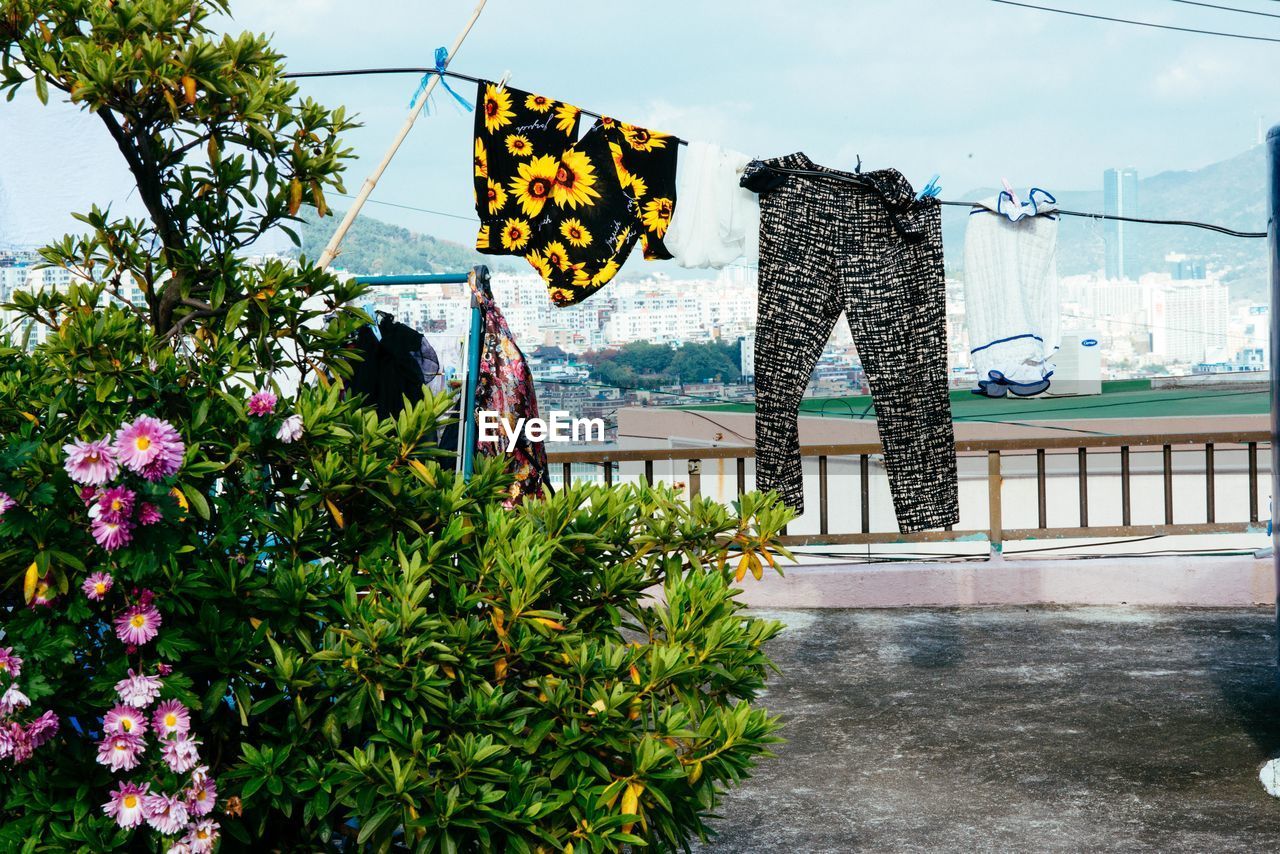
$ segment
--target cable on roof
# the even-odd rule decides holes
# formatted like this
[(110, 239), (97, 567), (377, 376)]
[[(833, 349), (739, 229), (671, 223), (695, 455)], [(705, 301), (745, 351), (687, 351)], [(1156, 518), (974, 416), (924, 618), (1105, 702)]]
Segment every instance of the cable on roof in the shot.
[[(1228, 236), (1246, 238), (1267, 238), (1267, 232), (1245, 232), (1214, 224), (1188, 220), (1157, 219), (1133, 217), (1091, 212), (1084, 212), (1061, 209), (1056, 209), (1055, 214), (1099, 220), (1107, 220), (1159, 225), (1168, 225), (1200, 228), (1220, 233)], [(940, 201), (940, 205), (974, 207), (978, 203), (965, 201)]]
[(1280, 18), (1280, 14), (1263, 12), (1255, 10), (1219, 5), (1198, 0), (1169, 0), (1172, 2), (1224, 11), (1228, 11), (1257, 16), (1273, 18)]
[[(1201, 228), (1234, 237), (1251, 238), (1266, 238), (1267, 232), (1245, 232), (1214, 224), (1185, 220), (1167, 220), (1129, 217), (1100, 213), (1058, 210), (1058, 214), (1100, 220), (1110, 220), (1160, 225), (1170, 225)], [(284, 73), (283, 77), (291, 79), (411, 73), (418, 74), (437, 73), (463, 80), (479, 83), (481, 78), (449, 70), (439, 71), (435, 68), (415, 67), (389, 67), (385, 68), (374, 68)], [(376, 202), (380, 204), (426, 213), (460, 219), (473, 219), (465, 216), (387, 202)], [(992, 0), (1001, 3), (1051, 11), (1066, 11), (1013, 2), (1009, 0)], [(944, 205), (973, 207), (976, 203), (964, 201), (940, 201)], [(599, 118), (603, 115), (579, 107), (581, 114)], [(822, 173), (822, 177), (838, 180), (848, 180), (837, 174)], [(1086, 15), (1107, 20), (1127, 22), (1122, 19), (1117, 19)], [(671, 137), (684, 146), (688, 142), (678, 137)], [(1279, 43), (1280, 39), (1261, 39)], [(1248, 36), (1237, 36), (1241, 38), (1256, 38)]]
[[(396, 203), (388, 202), (370, 198), (366, 200), (367, 202), (402, 209), (468, 221), (473, 221), (477, 218), (473, 216), (461, 215), (440, 211)], [(334, 195), (348, 199), (353, 199), (357, 198), (348, 194), (330, 191), (329, 195)]]
[(990, 0), (990, 2), (1008, 6), (1030, 9), (1095, 20), (1119, 23), (1158, 29), (1263, 42), (1280, 43), (1280, 38), (1265, 37), (1238, 33), (1215, 31), (1105, 16), (1009, 0)]
[[(480, 78), (448, 70), (439, 70), (435, 68), (415, 67), (395, 67), (391, 68), (375, 68), (306, 72), (291, 72), (281, 75), (285, 79), (306, 78), (314, 78), (408, 73), (419, 74), (438, 74), (479, 84), (484, 81)], [(605, 118), (602, 114), (578, 107), (580, 113), (595, 118)], [(672, 136), (679, 145), (687, 145), (687, 140)]]

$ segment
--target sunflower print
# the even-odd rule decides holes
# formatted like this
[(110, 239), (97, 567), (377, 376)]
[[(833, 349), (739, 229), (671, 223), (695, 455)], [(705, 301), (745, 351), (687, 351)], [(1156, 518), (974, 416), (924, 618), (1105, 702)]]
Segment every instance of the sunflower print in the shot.
[(664, 236), (669, 225), (674, 208), (673, 200), (666, 198), (656, 198), (645, 204), (642, 221), (646, 228), (650, 230), (660, 238)]
[(492, 84), (488, 84), (483, 101), (485, 126), (489, 133), (493, 133), (510, 123), (515, 114), (511, 109), (511, 95), (506, 89), (500, 89)]
[(649, 152), (666, 146), (667, 135), (650, 131), (646, 129), (623, 123), (621, 132), (631, 148), (638, 151)]
[(525, 259), (544, 280), (550, 280), (552, 273), (552, 266), (545, 256), (540, 251), (535, 251), (526, 255)]
[(487, 179), (488, 193), (488, 207), (490, 214), (496, 214), (505, 206), (507, 199), (507, 194), (500, 184), (490, 179)]
[(580, 248), (590, 245), (592, 238), (590, 231), (577, 218), (569, 218), (560, 224), (560, 233), (573, 248)]
[(554, 241), (547, 244), (544, 252), (544, 256), (548, 264), (555, 269), (562, 272), (570, 267), (567, 250), (563, 243), (558, 241)]
[(579, 303), (614, 279), (632, 252), (643, 248), (645, 258), (670, 258), (663, 243), (674, 210), (677, 148), (672, 137), (607, 117), (596, 122), (578, 139), (581, 112), (577, 107), (540, 95), (483, 81), (477, 84), (477, 102), (484, 105), (475, 115), (473, 150), (477, 214), (482, 222), (476, 245), (485, 254), (521, 255), (546, 283), (552, 302), (559, 307)]
[(580, 110), (575, 106), (567, 104), (561, 104), (556, 110), (556, 128), (568, 135), (572, 135), (576, 131)]
[(518, 251), (527, 245), (531, 236), (530, 224), (525, 220), (514, 218), (508, 218), (504, 224), (501, 239), (504, 249), (511, 251)]
[(590, 279), (590, 285), (601, 286), (609, 282), (621, 267), (615, 259), (609, 258)]
[(524, 103), (525, 109), (538, 113), (546, 113), (554, 106), (555, 102), (543, 96), (534, 94), (529, 94), (526, 98)]
[(620, 144), (616, 142), (609, 142), (610, 153), (616, 170), (621, 187), (625, 189), (630, 186), (633, 178), (625, 166), (623, 152)]
[(630, 227), (626, 227), (621, 230), (614, 239), (613, 248), (615, 252), (619, 251), (621, 248), (632, 240), (632, 231)]
[(533, 154), (533, 147), (527, 136), (519, 134), (511, 134), (506, 137), (506, 148), (508, 152), (515, 156), (529, 156)]
[(600, 198), (600, 194), (594, 187), (596, 180), (594, 173), (595, 169), (589, 157), (581, 151), (568, 150), (561, 157), (555, 175), (555, 182), (552, 188), (552, 197), (556, 204), (562, 207), (576, 208), (580, 204), (586, 206), (594, 204), (593, 199)]
[(528, 163), (519, 164), (516, 178), (509, 183), (512, 194), (526, 216), (533, 217), (540, 214), (546, 202), (553, 194), (559, 166), (556, 159), (548, 154), (540, 157), (535, 157)]

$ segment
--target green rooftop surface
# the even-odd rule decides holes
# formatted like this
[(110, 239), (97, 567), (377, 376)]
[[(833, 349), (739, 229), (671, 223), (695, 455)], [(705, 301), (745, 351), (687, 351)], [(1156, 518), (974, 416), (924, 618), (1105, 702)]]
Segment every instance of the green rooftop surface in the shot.
[[(1233, 389), (1230, 384), (1220, 383), (1202, 388), (1152, 388), (1150, 379), (1104, 381), (1102, 395), (1078, 397), (1049, 397), (989, 399), (961, 389), (950, 393), (954, 421), (1052, 421), (1111, 418), (1140, 418), (1182, 416), (1232, 416), (1265, 414), (1269, 413), (1269, 396), (1266, 391)], [(807, 398), (801, 405), (801, 415), (849, 419), (875, 418), (875, 411), (869, 395), (833, 398)], [(687, 406), (680, 408), (710, 411), (752, 413), (756, 407), (751, 402)]]

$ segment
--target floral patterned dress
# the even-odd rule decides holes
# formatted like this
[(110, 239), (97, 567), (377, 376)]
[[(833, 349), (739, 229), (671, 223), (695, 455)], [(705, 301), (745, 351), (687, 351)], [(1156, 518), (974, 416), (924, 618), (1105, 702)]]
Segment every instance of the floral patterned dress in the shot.
[(670, 136), (606, 118), (598, 119), (581, 139), (577, 138), (580, 115), (578, 107), (481, 80), (477, 100), (473, 155), (477, 212), (482, 222), (476, 245), (481, 253), (522, 255), (547, 283), (552, 301), (562, 306), (580, 302), (612, 280), (639, 239), (647, 259), (672, 258), (662, 243), (676, 203), (677, 140)]
[[(477, 288), (472, 276), (471, 285), (482, 312), (482, 343), (476, 395), (476, 411), (495, 411), (511, 431), (523, 420), (539, 417), (532, 375), (503, 315), (491, 296)], [(518, 434), (515, 449), (509, 453), (506, 449), (507, 441), (501, 430), (497, 441), (477, 442), (477, 453), (491, 456), (505, 455), (509, 457), (508, 468), (516, 477), (504, 506), (511, 507), (529, 497), (540, 497), (547, 480), (547, 460), (543, 442), (531, 442), (522, 429)]]

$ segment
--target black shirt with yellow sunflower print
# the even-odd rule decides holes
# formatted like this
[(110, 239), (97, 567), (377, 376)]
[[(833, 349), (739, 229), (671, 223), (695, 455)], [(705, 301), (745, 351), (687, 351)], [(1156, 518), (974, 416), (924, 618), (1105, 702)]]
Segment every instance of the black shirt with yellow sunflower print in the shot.
[(562, 306), (580, 302), (611, 281), (639, 238), (647, 259), (671, 258), (662, 241), (674, 210), (677, 145), (673, 137), (602, 117), (578, 140), (580, 112), (578, 107), (486, 81), (479, 82), (474, 140), (474, 169), (477, 212), (482, 222), (476, 245), (481, 253), (522, 255), (547, 282), (552, 302)]

